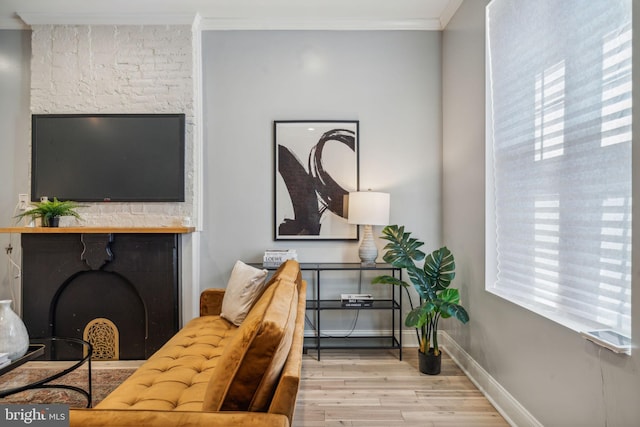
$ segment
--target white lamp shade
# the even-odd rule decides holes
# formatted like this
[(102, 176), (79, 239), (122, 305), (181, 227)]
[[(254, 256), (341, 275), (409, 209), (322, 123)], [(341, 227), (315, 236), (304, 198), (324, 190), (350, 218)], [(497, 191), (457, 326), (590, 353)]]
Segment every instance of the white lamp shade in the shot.
[(389, 221), (390, 198), (390, 194), (379, 192), (366, 191), (364, 192), (353, 192), (349, 193), (348, 210), (348, 223), (352, 224), (373, 225), (388, 225)]

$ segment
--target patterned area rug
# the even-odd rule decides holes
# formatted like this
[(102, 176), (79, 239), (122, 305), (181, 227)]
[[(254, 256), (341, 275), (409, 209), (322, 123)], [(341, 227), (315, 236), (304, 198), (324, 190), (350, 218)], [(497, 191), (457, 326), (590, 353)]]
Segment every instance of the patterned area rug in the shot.
[[(134, 372), (137, 367), (131, 366), (131, 362), (92, 362), (92, 401), (93, 407)], [(25, 391), (0, 399), (0, 404), (37, 403), (58, 403), (67, 404), (73, 408), (85, 408), (88, 400), (80, 393), (70, 390), (53, 388), (51, 389), (38, 389)], [(65, 366), (55, 366), (55, 362), (30, 362), (1, 376), (0, 377), (0, 390), (5, 390), (30, 383), (64, 370)], [(72, 385), (87, 390), (88, 386), (87, 366), (81, 366), (76, 370), (52, 382), (52, 384), (61, 384)]]

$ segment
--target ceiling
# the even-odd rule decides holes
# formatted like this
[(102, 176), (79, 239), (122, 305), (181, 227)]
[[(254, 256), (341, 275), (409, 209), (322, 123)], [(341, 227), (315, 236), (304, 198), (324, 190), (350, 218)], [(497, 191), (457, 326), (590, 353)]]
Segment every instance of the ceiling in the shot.
[(28, 29), (31, 25), (46, 24), (68, 25), (133, 24), (191, 24), (195, 22), (203, 29), (318, 29), (341, 30), (442, 30), (464, 0), (0, 0), (0, 29)]

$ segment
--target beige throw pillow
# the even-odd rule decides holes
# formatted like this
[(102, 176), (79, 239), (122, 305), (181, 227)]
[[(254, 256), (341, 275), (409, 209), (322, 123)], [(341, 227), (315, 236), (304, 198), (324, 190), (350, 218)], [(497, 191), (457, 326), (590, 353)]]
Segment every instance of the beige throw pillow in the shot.
[(221, 310), (221, 316), (234, 324), (239, 326), (246, 317), (257, 298), (261, 294), (265, 284), (265, 280), (268, 272), (264, 269), (257, 269), (246, 264), (241, 261), (237, 261), (233, 269), (224, 294)]

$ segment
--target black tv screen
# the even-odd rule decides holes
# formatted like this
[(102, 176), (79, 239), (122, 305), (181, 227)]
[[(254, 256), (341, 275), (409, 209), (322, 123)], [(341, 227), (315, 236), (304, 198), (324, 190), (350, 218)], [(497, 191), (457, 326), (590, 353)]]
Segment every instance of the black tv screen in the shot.
[(32, 116), (32, 180), (31, 197), (34, 202), (44, 197), (86, 202), (110, 201), (117, 202), (184, 202), (185, 114), (39, 114)]

